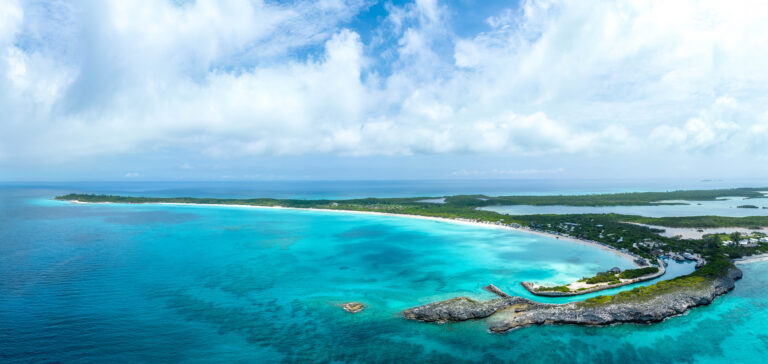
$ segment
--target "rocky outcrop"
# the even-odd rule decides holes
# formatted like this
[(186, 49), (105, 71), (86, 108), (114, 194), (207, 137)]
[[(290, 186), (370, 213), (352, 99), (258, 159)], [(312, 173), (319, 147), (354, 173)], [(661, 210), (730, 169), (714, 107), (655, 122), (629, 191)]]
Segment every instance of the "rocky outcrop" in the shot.
[(363, 311), (364, 307), (364, 304), (359, 302), (350, 302), (342, 305), (342, 307), (346, 312), (351, 313), (357, 313)]
[(436, 302), (413, 308), (404, 311), (404, 316), (409, 319), (431, 322), (462, 321), (472, 319), (478, 319), (487, 317), (503, 309), (521, 310), (526, 309), (537, 303), (521, 297), (500, 298), (486, 301), (478, 301), (465, 297), (458, 297), (447, 300)]
[(731, 268), (725, 277), (708, 280), (704, 283), (695, 287), (681, 288), (646, 299), (622, 301), (615, 303), (610, 302), (605, 304), (590, 304), (583, 302), (578, 302), (561, 305), (534, 305), (529, 310), (513, 315), (505, 314), (490, 324), (491, 332), (501, 332), (530, 325), (551, 324), (608, 325), (618, 323), (651, 323), (661, 321), (669, 317), (681, 314), (693, 307), (710, 304), (716, 297), (733, 289), (735, 280), (741, 278), (742, 272), (735, 268)]
[(719, 278), (707, 279), (693, 287), (682, 287), (640, 299), (617, 300), (605, 303), (595, 302), (575, 302), (564, 304), (543, 304), (519, 297), (502, 298), (486, 301), (476, 301), (465, 297), (461, 297), (416, 307), (405, 311), (404, 316), (409, 319), (431, 322), (459, 321), (489, 317), (490, 332), (502, 332), (530, 325), (555, 324), (606, 325), (621, 323), (651, 323), (661, 321), (669, 317), (681, 314), (694, 307), (711, 303), (716, 297), (733, 289), (735, 280), (740, 279), (742, 274), (736, 267), (728, 269), (727, 274)]

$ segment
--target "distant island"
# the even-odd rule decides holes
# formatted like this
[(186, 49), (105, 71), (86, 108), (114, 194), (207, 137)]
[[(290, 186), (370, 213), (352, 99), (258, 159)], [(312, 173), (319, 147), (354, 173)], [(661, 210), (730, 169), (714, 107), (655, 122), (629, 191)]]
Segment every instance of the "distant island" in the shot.
[(538, 205), (598, 206), (678, 204), (688, 201), (714, 200), (724, 197), (764, 198), (767, 187), (725, 189), (560, 196), (503, 196), (467, 195), (436, 197), (390, 198), (373, 198), (338, 200), (314, 200), (262, 198), (248, 199), (137, 197), (87, 194), (67, 194), (54, 199), (82, 203), (118, 203), (139, 204), (148, 203), (214, 205), (307, 209), (400, 215), (430, 218), (524, 230), (597, 245), (630, 257), (640, 268), (621, 272), (605, 272), (565, 286), (541, 286), (528, 282), (526, 289), (537, 295), (575, 295), (615, 287), (653, 278), (663, 274), (663, 265), (658, 258), (663, 256), (697, 261), (697, 268), (693, 273), (609, 296), (600, 296), (564, 305), (542, 304), (518, 297), (511, 297), (495, 288), (501, 297), (495, 300), (480, 302), (463, 297), (412, 308), (403, 312), (406, 318), (424, 321), (457, 321), (494, 315), (495, 320), (491, 330), (497, 332), (531, 324), (562, 323), (601, 325), (624, 322), (656, 322), (684, 312), (692, 307), (709, 303), (717, 296), (725, 293), (734, 287), (734, 281), (741, 277), (741, 271), (732, 263), (732, 259), (768, 253), (768, 237), (760, 231), (744, 237), (739, 234), (709, 234), (700, 239), (684, 239), (662, 236), (658, 229), (647, 226), (690, 228), (746, 227), (753, 228), (768, 227), (768, 216), (733, 217), (707, 216), (650, 218), (641, 216), (612, 214), (513, 215), (477, 209), (484, 206), (521, 204)]
[(757, 209), (760, 207), (753, 205), (741, 205), (737, 206), (737, 208), (742, 208), (753, 209)]

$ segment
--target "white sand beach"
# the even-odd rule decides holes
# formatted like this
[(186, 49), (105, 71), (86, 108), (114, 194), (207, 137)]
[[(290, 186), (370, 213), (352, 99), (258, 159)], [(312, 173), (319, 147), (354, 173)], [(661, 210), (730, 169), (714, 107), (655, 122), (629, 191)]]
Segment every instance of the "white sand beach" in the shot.
[(764, 254), (761, 254), (749, 256), (741, 258), (738, 258), (733, 260), (734, 264), (745, 264), (764, 261), (768, 261), (768, 253)]
[[(456, 219), (416, 215), (388, 213), (382, 212), (328, 209), (287, 207), (277, 206), (244, 205), (224, 204), (207, 204), (185, 203), (153, 202), (148, 203), (136, 203), (136, 205), (166, 205), (206, 207), (204, 206), (219, 207), (250, 208), (263, 209), (275, 209), (340, 213), (347, 213), (368, 215), (397, 217), (418, 219), (466, 225), (488, 228), (504, 229), (553, 238), (579, 244), (587, 245), (608, 251), (621, 256), (627, 259), (635, 265), (640, 266), (634, 261), (636, 257), (609, 246), (591, 241), (534, 230), (524, 227), (517, 228), (511, 226), (469, 221), (462, 219)], [(71, 203), (80, 204), (117, 204), (112, 202), (87, 202), (72, 200)]]

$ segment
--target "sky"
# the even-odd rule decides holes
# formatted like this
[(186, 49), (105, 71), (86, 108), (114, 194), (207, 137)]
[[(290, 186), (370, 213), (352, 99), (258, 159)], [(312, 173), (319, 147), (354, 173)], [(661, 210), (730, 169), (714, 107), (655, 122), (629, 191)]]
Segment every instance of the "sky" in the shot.
[(538, 1), (454, 0), (377, 1), (359, 0), (273, 1), (256, 0), (36, 1), (0, 0), (0, 180), (213, 180), (345, 179), (768, 178), (768, 1)]

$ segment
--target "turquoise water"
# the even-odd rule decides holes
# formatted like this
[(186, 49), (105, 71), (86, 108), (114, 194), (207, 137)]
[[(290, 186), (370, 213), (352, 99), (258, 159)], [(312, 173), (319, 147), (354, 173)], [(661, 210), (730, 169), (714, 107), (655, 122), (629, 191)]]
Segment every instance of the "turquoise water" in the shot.
[[(490, 299), (480, 287), (491, 282), (512, 294), (528, 295), (518, 284), (522, 280), (565, 282), (614, 266), (629, 267), (631, 262), (608, 252), (588, 246), (516, 232), (397, 217), (266, 209), (147, 205), (77, 205), (47, 200), (55, 190), (5, 189), (0, 194), (0, 354), (1, 362), (75, 361), (80, 362), (261, 362), (269, 361), (310, 362), (460, 362), (464, 361), (583, 362), (671, 362), (739, 360), (750, 363), (764, 355), (768, 337), (767, 297), (763, 292), (768, 282), (768, 263), (744, 266), (745, 278), (733, 293), (709, 306), (657, 325), (625, 325), (603, 328), (560, 326), (531, 327), (500, 335), (489, 334), (483, 321), (438, 325), (406, 321), (398, 315), (404, 308), (459, 295)], [(365, 301), (367, 310), (354, 315), (343, 312), (337, 305), (349, 301)], [(670, 276), (690, 271), (690, 265), (670, 265)]]
[(525, 179), (501, 180), (406, 180), (384, 181), (263, 181), (199, 182), (190, 181), (150, 182), (21, 182), (0, 184), (0, 189), (7, 188), (19, 189), (32, 188), (36, 190), (63, 191), (70, 193), (106, 193), (139, 196), (174, 197), (185, 196), (194, 197), (247, 198), (261, 197), (315, 199), (335, 199), (377, 197), (404, 197), (445, 196), (463, 194), (483, 194), (491, 196), (508, 195), (546, 195), (635, 192), (642, 191), (665, 191), (685, 189), (709, 189), (766, 186), (765, 179), (707, 180), (605, 179), (594, 180), (584, 179)]
[[(607, 206), (603, 207), (581, 206), (541, 206), (523, 205), (501, 206), (488, 206), (480, 209), (515, 215), (540, 214), (600, 214), (611, 213), (652, 217), (697, 216), (704, 216), (708, 215), (737, 217), (750, 216), (768, 216), (768, 198), (756, 198), (752, 199), (736, 198), (728, 198), (712, 201), (677, 201), (686, 204), (682, 205), (621, 206)], [(737, 208), (741, 205), (753, 205), (759, 208)]]

